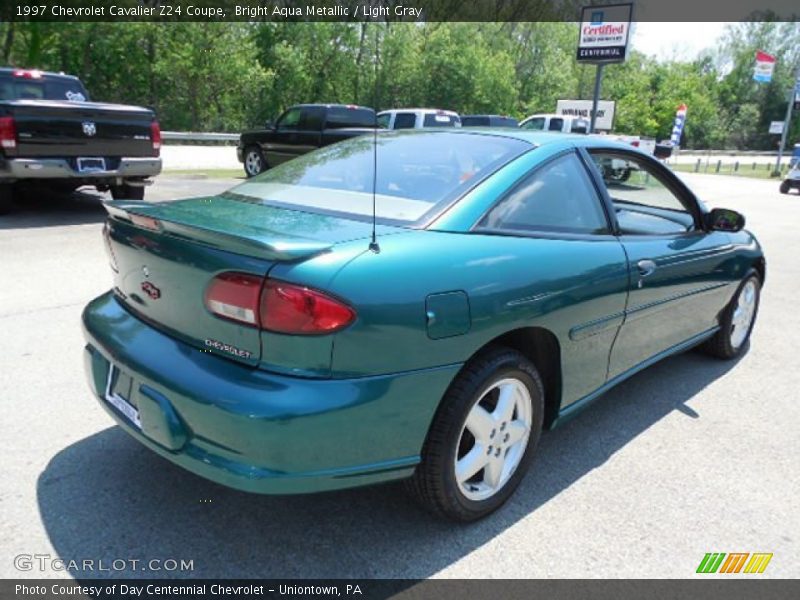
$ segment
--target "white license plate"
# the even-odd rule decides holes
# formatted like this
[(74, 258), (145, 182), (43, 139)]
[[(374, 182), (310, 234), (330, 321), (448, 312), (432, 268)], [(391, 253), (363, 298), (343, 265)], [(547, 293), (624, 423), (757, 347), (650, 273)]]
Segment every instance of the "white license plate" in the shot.
[(142, 427), (138, 410), (130, 404), (129, 400), (113, 389), (117, 383), (117, 379), (121, 374), (119, 370), (112, 364), (110, 367), (104, 397), (104, 399), (118, 410), (134, 425), (140, 430)]
[(98, 172), (106, 170), (105, 158), (85, 157), (77, 158), (77, 163), (78, 171), (82, 173), (93, 172)]

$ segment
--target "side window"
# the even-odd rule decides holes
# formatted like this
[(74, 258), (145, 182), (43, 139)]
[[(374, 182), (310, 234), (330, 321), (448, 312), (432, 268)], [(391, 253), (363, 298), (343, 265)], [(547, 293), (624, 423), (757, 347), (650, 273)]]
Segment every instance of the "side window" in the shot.
[(694, 218), (679, 196), (672, 191), (657, 172), (655, 167), (643, 158), (614, 153), (592, 152), (592, 157), (602, 177), (612, 201), (621, 232), (625, 234), (656, 235), (682, 233), (693, 230), (695, 225)]
[(539, 168), (489, 211), (479, 224), (479, 228), (500, 229), (524, 232), (537, 231), (556, 231), (570, 233), (586, 233), (599, 234), (608, 232), (608, 225), (600, 200), (584, 166), (574, 153), (556, 159)]
[(277, 129), (294, 129), (298, 127), (300, 120), (301, 112), (301, 108), (293, 108), (288, 110), (282, 115), (277, 124)]
[(377, 115), (377, 126), (380, 128), (388, 128), (390, 120), (391, 115), (389, 114)]
[(553, 131), (562, 131), (564, 122), (563, 118), (551, 118), (549, 125), (548, 130)]
[(538, 118), (533, 118), (527, 121), (521, 126), (523, 129), (536, 130), (543, 130), (545, 123), (545, 119), (541, 117), (536, 117)]
[(308, 107), (302, 109), (298, 129), (305, 131), (321, 131), (325, 113), (325, 109), (321, 107)]
[(397, 113), (395, 117), (394, 128), (395, 129), (414, 128), (416, 121), (416, 113)]

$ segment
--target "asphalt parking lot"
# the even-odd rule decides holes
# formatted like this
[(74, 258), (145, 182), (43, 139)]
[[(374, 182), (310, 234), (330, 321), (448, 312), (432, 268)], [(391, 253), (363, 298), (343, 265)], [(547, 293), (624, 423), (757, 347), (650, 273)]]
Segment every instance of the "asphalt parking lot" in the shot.
[[(720, 362), (692, 352), (674, 357), (637, 374), (559, 430), (544, 434), (535, 466), (507, 506), (484, 521), (467, 526), (438, 522), (415, 507), (396, 485), (299, 497), (265, 497), (231, 491), (181, 470), (132, 441), (95, 403), (84, 380), (79, 315), (85, 303), (110, 287), (111, 279), (100, 235), (104, 213), (97, 195), (37, 199), (0, 218), (0, 327), (3, 359), (0, 368), (0, 578), (128, 575), (154, 578), (168, 573), (129, 568), (120, 573), (54, 569), (19, 571), (13, 557), (38, 554), (68, 560), (192, 560), (194, 577), (462, 577), (466, 578), (611, 577), (691, 577), (706, 552), (770, 552), (775, 555), (762, 577), (799, 577), (800, 475), (800, 361), (796, 347), (800, 323), (800, 195), (779, 195), (777, 182), (708, 175), (684, 175), (707, 204), (741, 210), (763, 244), (767, 258), (767, 281), (750, 350), (738, 362)], [(235, 181), (160, 176), (147, 199), (168, 199), (219, 192)]]

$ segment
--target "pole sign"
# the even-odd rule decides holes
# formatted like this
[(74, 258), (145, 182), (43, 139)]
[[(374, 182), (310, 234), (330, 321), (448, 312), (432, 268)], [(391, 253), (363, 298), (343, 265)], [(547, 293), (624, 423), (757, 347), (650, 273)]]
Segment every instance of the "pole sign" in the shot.
[(756, 57), (755, 68), (753, 78), (756, 81), (762, 83), (767, 83), (771, 81), (776, 61), (775, 57), (760, 50), (756, 52)]
[(587, 63), (607, 63), (624, 62), (626, 58), (630, 34), (633, 3), (590, 6), (582, 7), (577, 57), (577, 61)]
[[(557, 102), (556, 113), (560, 115), (579, 117), (591, 120), (592, 100), (581, 100), (559, 99)], [(599, 100), (595, 125), (595, 129), (610, 131), (613, 127), (615, 108), (615, 101), (607, 101)]]
[(671, 136), (671, 142), (673, 146), (679, 146), (686, 118), (687, 108), (686, 104), (681, 104), (677, 111)]
[(783, 134), (784, 123), (783, 121), (771, 121), (769, 128), (769, 134)]

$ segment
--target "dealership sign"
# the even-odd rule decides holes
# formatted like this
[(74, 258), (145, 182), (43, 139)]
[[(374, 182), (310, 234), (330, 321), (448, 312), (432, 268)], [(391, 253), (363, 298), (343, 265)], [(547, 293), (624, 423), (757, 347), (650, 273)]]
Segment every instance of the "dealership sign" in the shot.
[(579, 62), (599, 63), (616, 62), (625, 62), (630, 35), (632, 12), (632, 4), (609, 4), (611, 5), (589, 6), (582, 8), (577, 58)]
[[(573, 100), (561, 99), (557, 101), (556, 113), (560, 115), (580, 117), (591, 120), (592, 100)], [(600, 100), (598, 106), (595, 127), (596, 130), (611, 130), (613, 127), (615, 108), (615, 102)]]
[(753, 79), (758, 82), (766, 83), (771, 81), (776, 61), (775, 57), (761, 51), (756, 51), (756, 61)]

